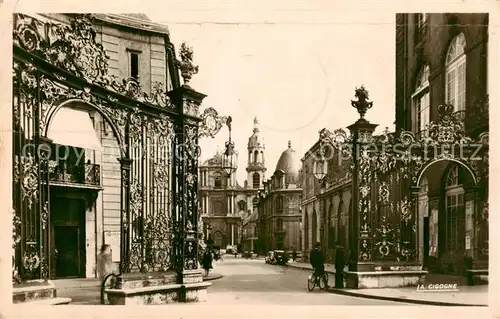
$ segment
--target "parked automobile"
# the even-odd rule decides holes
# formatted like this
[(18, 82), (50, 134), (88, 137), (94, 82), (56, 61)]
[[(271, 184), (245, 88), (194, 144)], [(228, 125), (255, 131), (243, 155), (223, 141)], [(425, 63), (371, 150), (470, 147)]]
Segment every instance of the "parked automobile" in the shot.
[(226, 248), (226, 253), (229, 254), (234, 254), (234, 253), (236, 249), (236, 247), (229, 245), (227, 245)]
[(248, 259), (252, 257), (252, 253), (248, 251), (244, 251), (242, 254), (242, 257)]
[(281, 250), (275, 250), (274, 253), (275, 264), (281, 265), (285, 265), (288, 262), (289, 258), (288, 254), (285, 251)]
[(265, 258), (265, 263), (268, 264), (274, 264), (275, 262), (274, 255), (274, 251), (269, 251), (266, 257)]

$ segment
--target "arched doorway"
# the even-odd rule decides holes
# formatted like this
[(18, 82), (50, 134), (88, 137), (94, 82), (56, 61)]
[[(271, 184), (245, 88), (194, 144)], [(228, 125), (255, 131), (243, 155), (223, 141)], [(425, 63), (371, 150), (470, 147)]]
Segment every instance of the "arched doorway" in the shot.
[(222, 232), (220, 231), (216, 231), (213, 236), (214, 236), (214, 247), (218, 247), (224, 249), (225, 249), (226, 246), (224, 244), (224, 236)]
[(424, 268), (431, 272), (447, 274), (462, 274), (466, 266), (464, 260), (468, 256), (473, 256), (473, 242), (474, 238), (472, 221), (474, 217), (474, 209), (476, 196), (475, 191), (475, 177), (469, 171), (465, 165), (456, 161), (443, 160), (434, 162), (426, 168), (419, 180), (419, 189), (417, 207), (418, 220), (420, 225), (419, 238), (419, 258), (423, 263)]
[[(75, 277), (95, 277), (95, 261), (103, 243), (109, 245), (112, 252), (112, 259), (115, 263), (120, 260), (120, 207), (116, 208), (116, 203), (120, 203), (121, 199), (120, 173), (120, 163), (118, 159), (122, 157), (123, 146), (117, 127), (100, 108), (80, 100), (71, 99), (62, 103), (47, 112), (47, 124), (43, 133), (50, 141), (50, 155), (48, 160), (50, 228), (50, 276), (54, 278)], [(144, 225), (141, 220), (137, 226), (131, 228), (134, 237), (142, 240)], [(139, 216), (135, 216), (133, 222), (137, 224)], [(68, 265), (73, 265), (73, 269), (68, 269)]]

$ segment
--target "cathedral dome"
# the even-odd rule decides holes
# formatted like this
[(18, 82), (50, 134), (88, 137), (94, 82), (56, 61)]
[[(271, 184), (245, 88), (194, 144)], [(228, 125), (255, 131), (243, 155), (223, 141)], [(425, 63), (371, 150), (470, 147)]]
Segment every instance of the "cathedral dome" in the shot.
[(296, 152), (291, 147), (291, 141), (288, 142), (288, 147), (281, 155), (278, 161), (275, 171), (281, 171), (285, 174), (286, 184), (297, 184), (299, 180), (300, 161), (298, 157)]

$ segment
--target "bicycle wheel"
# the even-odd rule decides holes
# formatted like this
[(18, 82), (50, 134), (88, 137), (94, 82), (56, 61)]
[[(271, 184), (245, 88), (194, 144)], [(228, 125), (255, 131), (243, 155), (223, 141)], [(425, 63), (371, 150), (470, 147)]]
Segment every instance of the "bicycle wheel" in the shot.
[(313, 277), (309, 277), (308, 280), (308, 289), (309, 291), (313, 291), (313, 288), (314, 290), (316, 284), (315, 282), (315, 278)]
[(324, 275), (318, 278), (318, 284), (319, 288), (323, 290), (326, 289), (327, 285), (328, 279), (326, 274), (324, 274)]

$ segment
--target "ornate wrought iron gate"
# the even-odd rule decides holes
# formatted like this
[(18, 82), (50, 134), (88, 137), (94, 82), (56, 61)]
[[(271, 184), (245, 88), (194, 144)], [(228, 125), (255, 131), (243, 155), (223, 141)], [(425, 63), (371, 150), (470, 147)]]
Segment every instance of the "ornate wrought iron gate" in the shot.
[[(439, 118), (430, 124), (427, 132), (419, 136), (407, 131), (392, 134), (386, 129), (381, 135), (373, 136), (376, 125), (369, 123), (364, 117), (367, 110), (373, 106), (368, 100), (368, 92), (362, 87), (356, 90), (357, 101), (352, 101), (352, 106), (358, 109), (361, 118), (349, 127), (350, 134), (341, 129), (331, 132), (323, 130), (320, 137), (322, 145), (319, 156), (323, 156), (331, 144), (340, 152), (343, 160), (349, 161), (353, 178), (352, 185), (352, 200), (354, 204), (350, 218), (350, 271), (375, 270), (380, 267), (380, 263), (419, 262), (418, 243), (419, 230), (417, 209), (419, 181), (426, 168), (435, 162), (445, 160), (457, 162), (469, 171), (475, 183), (477, 200), (487, 200), (488, 152), (488, 132), (484, 133), (475, 141), (466, 135), (462, 121), (454, 117), (452, 105), (439, 106)], [(475, 217), (476, 221), (483, 220), (477, 208)]]
[[(120, 147), (121, 183), (121, 272), (140, 271), (144, 272), (174, 270), (181, 274), (184, 269), (194, 269), (198, 267), (197, 169), (199, 152), (198, 139), (205, 136), (214, 136), (220, 129), (224, 120), (212, 107), (200, 114), (199, 108), (205, 95), (192, 90), (187, 84), (197, 69), (192, 63), (192, 52), (185, 44), (181, 48), (181, 57), (172, 73), (177, 76), (180, 69), (185, 84), (167, 93), (157, 83), (150, 94), (146, 94), (135, 79), (120, 80), (108, 74), (107, 57), (102, 45), (96, 42), (91, 15), (72, 14), (70, 25), (62, 25), (16, 13), (14, 22), (13, 101), (14, 213), (14, 238), (13, 277), (17, 280), (49, 278), (50, 260), (50, 185), (48, 163), (51, 141), (47, 139), (47, 127), (52, 117), (61, 106), (74, 102), (82, 103), (98, 111), (111, 126)], [(170, 58), (175, 59), (175, 52), (167, 47)]]

